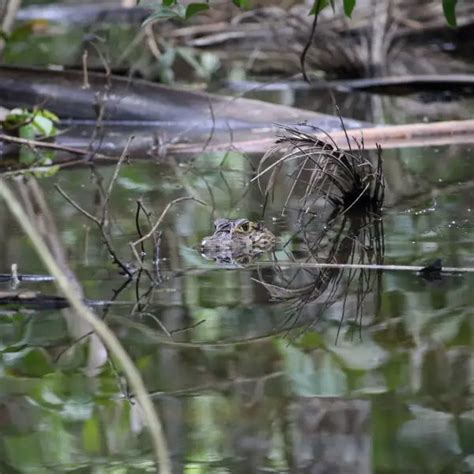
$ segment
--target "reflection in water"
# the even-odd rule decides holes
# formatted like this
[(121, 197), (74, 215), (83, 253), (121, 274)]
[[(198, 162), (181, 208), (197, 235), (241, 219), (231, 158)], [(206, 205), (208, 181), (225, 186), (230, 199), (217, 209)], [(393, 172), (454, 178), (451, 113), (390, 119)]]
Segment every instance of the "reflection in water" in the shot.
[[(448, 265), (472, 265), (471, 187), (456, 186), (457, 181), (473, 179), (472, 169), (463, 167), (466, 148), (452, 147), (446, 152), (450, 165), (448, 182), (436, 182), (446, 166), (432, 161), (433, 152), (384, 152), (386, 159), (398, 159), (401, 181), (423, 176), (430, 192), (407, 201), (388, 185), (389, 206), (383, 210), (383, 226), (378, 212), (331, 214), (332, 208), (322, 206), (303, 216), (298, 211), (303, 189), (296, 187), (284, 216), (280, 215), (292, 184), (283, 173), (275, 186), (274, 200), (266, 205), (265, 224), (280, 240), (273, 256), (266, 254), (251, 265), (226, 269), (203, 259), (195, 249), (215, 216), (242, 217), (261, 222), (263, 200), (256, 185), (242, 192), (257, 162), (233, 153), (221, 167), (222, 156), (197, 157), (192, 167), (182, 166), (188, 192), (216, 205), (211, 209), (187, 201), (164, 218), (159, 248), (161, 281), (152, 287), (145, 275), (125, 286), (96, 233), (50, 186), (55, 179), (84, 209), (93, 209), (97, 199), (80, 184), (88, 181), (89, 173), (81, 168), (38, 183), (58, 225), (57, 238), (88, 299), (110, 303), (100, 310), (130, 352), (162, 414), (176, 472), (321, 472), (325, 468), (332, 472), (451, 472), (472, 470), (472, 417), (473, 375), (472, 276), (456, 277), (441, 287), (430, 285), (414, 274), (286, 268), (281, 262), (373, 262), (422, 264), (440, 258)], [(81, 344), (57, 311), (10, 310), (1, 308), (0, 447), (4, 463), (22, 472), (114, 469), (118, 464), (131, 472), (153, 472), (151, 448), (118, 367), (108, 363), (99, 367), (93, 376), (86, 375), (91, 348), (88, 339)], [(123, 260), (131, 259), (127, 244), (136, 236), (136, 200), (140, 197), (156, 219), (169, 201), (183, 195), (173, 166), (137, 163), (122, 170), (110, 206), (111, 234)], [(3, 226), (1, 264), (5, 273), (15, 261), (25, 273), (43, 272), (21, 233), (1, 211)], [(51, 285), (43, 282), (21, 286), (51, 294)], [(101, 168), (104, 178), (112, 176), (112, 168)], [(431, 208), (426, 214), (406, 211)], [(462, 225), (450, 226), (455, 217)]]
[[(316, 263), (347, 264), (382, 264), (384, 254), (383, 227), (380, 210), (364, 209), (359, 206), (346, 213), (343, 208), (336, 208), (326, 222), (319, 222), (314, 225), (314, 217), (310, 218), (293, 238), (295, 242), (301, 241), (295, 253), (285, 250), (286, 258), (293, 262), (302, 262), (293, 269), (281, 269), (276, 258), (276, 268), (270, 281), (268, 277), (259, 279), (270, 294), (273, 301), (288, 302), (288, 319), (292, 327), (303, 327), (303, 331), (316, 325), (329, 307), (338, 302), (342, 302), (342, 310), (340, 314), (340, 326), (346, 318), (356, 324), (362, 324), (365, 300), (369, 295), (378, 300), (380, 296), (380, 272), (368, 269), (334, 267), (314, 269), (305, 267), (306, 264)], [(372, 306), (378, 308), (378, 302)]]
[(295, 466), (299, 472), (316, 473), (341, 473), (367, 474), (372, 472), (371, 452), (372, 444), (369, 430), (370, 422), (370, 402), (363, 400), (347, 400), (336, 398), (312, 398), (300, 402), (294, 408), (295, 424), (293, 444), (295, 448)]

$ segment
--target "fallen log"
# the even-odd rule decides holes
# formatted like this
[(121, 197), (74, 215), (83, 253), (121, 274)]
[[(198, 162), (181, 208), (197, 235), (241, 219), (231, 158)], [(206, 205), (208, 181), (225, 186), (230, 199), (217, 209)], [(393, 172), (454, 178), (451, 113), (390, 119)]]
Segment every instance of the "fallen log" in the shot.
[[(355, 149), (363, 143), (364, 149), (376, 149), (379, 144), (383, 149), (392, 148), (400, 148), (434, 146), (457, 144), (474, 143), (474, 120), (461, 120), (459, 121), (448, 121), (429, 123), (421, 123), (364, 128), (356, 130), (348, 130), (347, 134), (343, 131), (331, 132), (330, 137), (341, 150)], [(251, 140), (245, 139), (239, 140), (237, 136), (233, 144), (233, 148), (245, 153), (265, 153), (275, 142), (275, 137), (268, 137), (256, 138)], [(185, 155), (199, 152), (199, 147), (194, 144), (177, 144), (169, 147), (168, 151), (173, 155)], [(228, 149), (229, 144), (210, 144), (206, 151), (223, 151)], [(328, 133), (314, 133), (316, 138), (328, 140)]]
[[(458, 144), (474, 143), (474, 120), (461, 120), (430, 123), (422, 123), (364, 128), (357, 130), (348, 130), (347, 135), (342, 131), (333, 132), (329, 135), (339, 148), (344, 150), (355, 149), (363, 142), (364, 149), (375, 149), (379, 144), (383, 149), (398, 148), (436, 146)], [(215, 133), (205, 146), (201, 140), (184, 143), (171, 142), (164, 145), (160, 151), (154, 149), (153, 132), (136, 136), (129, 150), (130, 156), (144, 159), (151, 156), (157, 158), (171, 156), (183, 159), (201, 153), (205, 149), (206, 153), (226, 152), (230, 149), (249, 154), (262, 154), (275, 144), (275, 132), (271, 130), (244, 131), (240, 130), (234, 133), (231, 141), (227, 133)], [(53, 144), (45, 142), (22, 140), (21, 144), (27, 144), (35, 148), (53, 149), (57, 151), (57, 159), (70, 160), (71, 155), (87, 156), (84, 162), (90, 162), (90, 160), (107, 162), (117, 160), (129, 135), (119, 134), (112, 148), (106, 138), (103, 145), (92, 153), (88, 148), (88, 139), (63, 135), (57, 137), (57, 143)], [(328, 133), (315, 133), (315, 137), (328, 140)], [(17, 143), (20, 139), (12, 137), (3, 140)], [(74, 161), (74, 165), (80, 165), (81, 161)]]
[[(114, 123), (134, 125), (192, 126), (200, 132), (213, 129), (220, 130), (274, 127), (274, 122), (289, 123), (307, 122), (328, 130), (340, 129), (340, 122), (338, 117), (250, 99), (221, 96), (207, 93), (182, 90), (142, 80), (138, 80), (95, 73), (88, 73), (88, 82), (84, 81), (84, 75), (77, 71), (58, 71), (0, 66), (0, 105), (8, 108), (41, 106), (55, 113), (63, 119), (82, 120), (94, 123), (100, 115), (102, 124)], [(356, 128), (362, 126), (362, 122), (345, 118), (346, 128)]]

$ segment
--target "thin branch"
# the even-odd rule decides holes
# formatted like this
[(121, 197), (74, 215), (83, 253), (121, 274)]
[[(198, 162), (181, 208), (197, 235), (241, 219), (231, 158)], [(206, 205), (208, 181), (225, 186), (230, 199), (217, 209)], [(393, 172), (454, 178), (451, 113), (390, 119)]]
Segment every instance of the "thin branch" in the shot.
[[(47, 282), (54, 281), (54, 278), (49, 275), (31, 274), (23, 274), (19, 273), (17, 276), (20, 282)], [(11, 281), (12, 275), (11, 273), (0, 273), (0, 282)]]
[(136, 245), (140, 244), (149, 238), (152, 237), (155, 232), (162, 222), (162, 221), (169, 210), (173, 205), (186, 200), (192, 200), (199, 203), (203, 205), (207, 205), (206, 203), (200, 200), (190, 196), (185, 197), (181, 197), (170, 201), (162, 212), (157, 220), (148, 233), (141, 237), (137, 240), (129, 243), (130, 246), (141, 268), (143, 268), (143, 265), (136, 249)]
[[(137, 202), (137, 207), (135, 215), (135, 223), (138, 236), (141, 238), (143, 237), (143, 234), (141, 230), (140, 223), (140, 212), (142, 209), (141, 201), (139, 199)], [(143, 242), (143, 240), (140, 244), (141, 258), (142, 263), (145, 254), (145, 250)]]
[(128, 150), (132, 141), (134, 138), (134, 136), (130, 136), (115, 167), (114, 173), (110, 181), (105, 197), (104, 201), (102, 205), (102, 214), (101, 223), (104, 224), (107, 210), (108, 203), (114, 186), (120, 172), (121, 167), (123, 162), (128, 156)]
[[(28, 146), (34, 149), (35, 147), (66, 152), (69, 153), (83, 156), (87, 156), (91, 154), (90, 151), (71, 147), (64, 146), (53, 143), (46, 142), (15, 137), (3, 134), (0, 134), (0, 141), (22, 145)], [(106, 159), (110, 159), (112, 157), (100, 154), (95, 154), (96, 158)]]
[(82, 56), (83, 79), (83, 82), (82, 89), (87, 90), (85, 89), (90, 89), (90, 85), (88, 75), (88, 68), (87, 64), (88, 58), (88, 51), (89, 50), (85, 49)]
[[(426, 266), (394, 265), (372, 264), (348, 264), (309, 262), (291, 262), (293, 261), (283, 262), (279, 261), (277, 265), (281, 269), (290, 268), (313, 269), (325, 268), (344, 269), (363, 269), (372, 270), (395, 271), (403, 271), (418, 272), (426, 268)], [(443, 267), (439, 274), (466, 273), (474, 273), (474, 267)], [(274, 261), (252, 263), (245, 266), (248, 269), (266, 267), (273, 267), (276, 265)]]
[(126, 275), (130, 278), (134, 275), (132, 273), (129, 269), (126, 264), (121, 261), (114, 249), (111, 241), (108, 235), (102, 222), (95, 216), (91, 214), (83, 208), (77, 203), (57, 184), (55, 184), (56, 190), (77, 210), (97, 225), (100, 231), (105, 244), (110, 255), (112, 256), (113, 262), (117, 264)]
[(308, 51), (313, 41), (315, 33), (320, 10), (323, 0), (318, 0), (316, 5), (316, 9), (309, 38), (304, 48), (300, 57), (300, 63), (304, 80), (308, 83), (311, 82), (307, 74), (305, 64), (305, 59)]
[(153, 440), (154, 452), (162, 474), (172, 473), (168, 450), (161, 423), (156, 410), (148, 394), (140, 373), (127, 353), (115, 335), (106, 324), (102, 321), (85, 305), (68, 278), (59, 266), (38, 232), (34, 227), (18, 201), (4, 181), (0, 179), (0, 195), (11, 212), (30, 239), (38, 254), (49, 272), (55, 277), (57, 285), (76, 312), (78, 316), (91, 325), (111, 353), (120, 363), (135, 393), (143, 411), (143, 418), (149, 429)]
[(101, 223), (99, 219), (84, 209), (76, 202), (57, 184), (55, 184), (55, 188), (64, 198), (67, 201), (77, 210), (100, 227)]

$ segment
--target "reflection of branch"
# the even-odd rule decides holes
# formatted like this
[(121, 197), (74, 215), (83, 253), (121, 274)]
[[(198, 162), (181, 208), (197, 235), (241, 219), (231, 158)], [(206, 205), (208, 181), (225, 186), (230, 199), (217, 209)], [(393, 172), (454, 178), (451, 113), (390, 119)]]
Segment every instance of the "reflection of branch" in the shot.
[(206, 206), (206, 203), (193, 197), (187, 196), (189, 197), (181, 197), (170, 201), (162, 212), (157, 220), (148, 233), (141, 237), (137, 240), (129, 243), (133, 253), (134, 254), (139, 265), (143, 270), (143, 264), (137, 251), (136, 246), (140, 244), (149, 238), (152, 237), (162, 222), (165, 216), (169, 210), (173, 205), (186, 200), (192, 200)]
[(78, 316), (91, 325), (110, 351), (119, 361), (134, 391), (143, 411), (143, 417), (149, 428), (153, 441), (155, 453), (160, 467), (160, 472), (169, 474), (171, 471), (169, 455), (161, 424), (156, 411), (148, 395), (146, 388), (139, 372), (130, 357), (124, 349), (115, 335), (84, 303), (74, 287), (56, 262), (43, 240), (32, 224), (14, 195), (4, 182), (0, 180), (0, 195), (29, 238), (46, 267), (55, 278), (58, 287), (66, 297), (71, 305), (76, 311)]
[(86, 217), (96, 224), (100, 231), (105, 244), (109, 253), (113, 257), (113, 262), (117, 264), (121, 269), (128, 277), (132, 277), (132, 274), (128, 267), (122, 262), (114, 250), (113, 245), (108, 234), (107, 233), (103, 224), (96, 216), (94, 216), (85, 210), (78, 204), (57, 184), (54, 185), (56, 189), (69, 203)]
[(109, 200), (114, 186), (120, 172), (121, 167), (123, 162), (127, 156), (128, 150), (132, 141), (134, 138), (134, 136), (130, 136), (115, 167), (114, 172), (109, 184), (102, 207), (102, 216), (101, 223), (104, 224)]
[[(152, 234), (153, 246), (153, 253), (152, 257), (154, 276), (155, 274), (155, 280), (158, 282), (162, 280), (160, 269), (160, 254), (161, 236), (161, 232), (155, 232)], [(140, 198), (137, 202), (137, 209), (136, 213), (135, 218), (136, 227), (139, 238), (142, 238), (143, 236), (140, 225), (140, 211), (143, 211), (147, 220), (148, 225), (150, 229), (153, 227), (150, 216), (151, 216), (151, 212), (147, 210), (143, 203)], [(143, 262), (145, 254), (145, 249), (143, 241), (140, 243), (141, 257), (142, 255), (141, 261)]]
[(206, 384), (178, 390), (168, 391), (158, 391), (149, 393), (149, 397), (158, 397), (163, 396), (167, 397), (172, 396), (177, 396), (199, 392), (208, 391), (226, 391), (230, 388), (242, 384), (247, 384), (253, 382), (258, 385), (264, 384), (266, 381), (282, 377), (286, 374), (282, 371), (277, 371), (272, 373), (263, 375), (258, 377), (238, 377), (232, 380)]
[[(278, 261), (278, 267), (282, 269), (289, 268), (314, 269), (323, 268), (346, 269), (363, 269), (372, 270), (395, 271), (404, 271), (417, 272), (422, 270), (426, 266), (406, 265), (395, 265), (373, 264), (348, 264), (308, 262)], [(443, 267), (441, 271), (448, 273), (474, 273), (474, 267)], [(264, 261), (246, 265), (245, 269), (256, 269), (264, 267), (268, 268), (275, 267), (276, 263), (272, 261), (267, 262)]]
[(105, 244), (110, 255), (112, 256), (113, 260), (130, 279), (132, 274), (127, 265), (122, 262), (115, 251), (111, 240), (106, 230), (105, 225), (106, 215), (109, 199), (120, 170), (122, 164), (127, 155), (128, 149), (133, 138), (131, 135), (116, 165), (115, 170), (108, 187), (102, 207), (101, 218), (96, 217), (84, 209), (69, 196), (66, 193), (58, 184), (54, 185), (57, 190), (69, 203), (86, 217), (97, 225), (100, 231)]

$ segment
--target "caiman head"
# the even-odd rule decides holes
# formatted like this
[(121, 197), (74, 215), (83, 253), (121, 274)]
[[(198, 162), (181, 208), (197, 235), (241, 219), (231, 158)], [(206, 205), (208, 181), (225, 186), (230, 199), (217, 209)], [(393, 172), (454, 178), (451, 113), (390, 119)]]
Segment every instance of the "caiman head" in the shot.
[(263, 224), (251, 221), (245, 218), (235, 219), (229, 219), (221, 218), (214, 221), (214, 234), (204, 238), (201, 243), (201, 252), (204, 257), (210, 260), (214, 260), (219, 263), (232, 263), (243, 264), (248, 263), (262, 253), (271, 249), (276, 241), (275, 236)]

